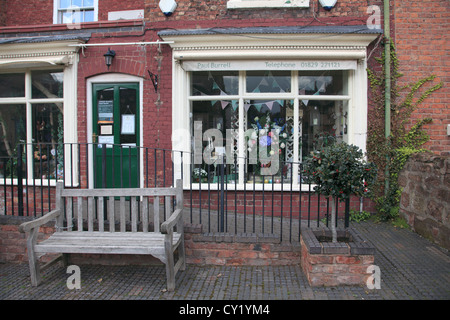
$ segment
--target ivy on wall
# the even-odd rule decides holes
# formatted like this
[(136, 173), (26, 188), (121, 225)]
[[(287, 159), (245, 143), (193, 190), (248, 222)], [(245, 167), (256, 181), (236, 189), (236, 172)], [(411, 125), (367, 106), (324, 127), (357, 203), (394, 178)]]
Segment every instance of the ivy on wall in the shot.
[(417, 120), (412, 126), (408, 127), (412, 122), (411, 115), (428, 96), (443, 86), (442, 82), (435, 84), (435, 76), (431, 75), (405, 86), (399, 86), (397, 82), (403, 76), (399, 71), (399, 64), (394, 45), (391, 41), (391, 90), (390, 94), (391, 100), (391, 134), (385, 138), (385, 55), (383, 51), (380, 58), (374, 58), (382, 67), (377, 70), (367, 69), (370, 84), (372, 109), (369, 115), (369, 129), (367, 145), (367, 153), (369, 160), (375, 163), (378, 169), (378, 177), (372, 193), (379, 216), (383, 220), (395, 219), (398, 215), (401, 192), (398, 182), (398, 175), (404, 166), (409, 156), (415, 153), (428, 151), (422, 146), (430, 139), (423, 126), (432, 122), (432, 118), (425, 118)]

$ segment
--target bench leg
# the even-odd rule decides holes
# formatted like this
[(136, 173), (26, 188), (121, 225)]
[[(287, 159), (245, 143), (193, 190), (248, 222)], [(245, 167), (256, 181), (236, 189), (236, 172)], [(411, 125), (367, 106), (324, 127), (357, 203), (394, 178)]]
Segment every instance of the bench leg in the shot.
[(36, 253), (34, 250), (34, 246), (36, 242), (37, 232), (38, 234), (38, 228), (36, 228), (31, 230), (28, 236), (27, 241), (27, 247), (29, 264), (31, 281), (32, 286), (38, 286), (42, 280), (40, 270)]
[(165, 261), (166, 268), (166, 272), (167, 290), (170, 291), (174, 291), (175, 287), (175, 281), (174, 260), (174, 254), (172, 248), (172, 237), (167, 237), (166, 235), (165, 243), (165, 247), (166, 263)]
[(182, 263), (180, 267), (180, 270), (184, 271), (186, 268), (185, 250), (184, 243), (184, 239), (182, 239), (180, 245), (178, 247), (178, 255), (179, 255), (178, 259), (182, 259)]
[(69, 265), (69, 254), (65, 253), (62, 253), (62, 258), (63, 266), (66, 267)]

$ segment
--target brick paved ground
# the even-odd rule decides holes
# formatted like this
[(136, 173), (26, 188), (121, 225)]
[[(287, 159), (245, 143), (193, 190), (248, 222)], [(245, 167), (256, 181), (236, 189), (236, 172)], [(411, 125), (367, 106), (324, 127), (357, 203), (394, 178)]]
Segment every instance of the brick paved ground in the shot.
[(165, 270), (163, 266), (110, 266), (88, 265), (81, 266), (81, 290), (69, 290), (65, 284), (69, 275), (63, 265), (55, 264), (44, 273), (44, 281), (37, 289), (30, 286), (28, 264), (0, 264), (0, 300), (138, 300), (237, 300), (354, 300), (431, 299), (450, 300), (450, 256), (448, 252), (409, 230), (397, 229), (386, 223), (363, 222), (351, 224), (356, 228), (376, 247), (375, 264), (379, 266), (381, 271), (381, 289), (370, 290), (365, 287), (346, 286), (342, 287), (316, 288), (310, 287), (299, 266), (282, 266), (250, 267), (218, 266), (210, 267), (191, 265), (177, 276), (176, 290), (170, 293), (165, 291)]

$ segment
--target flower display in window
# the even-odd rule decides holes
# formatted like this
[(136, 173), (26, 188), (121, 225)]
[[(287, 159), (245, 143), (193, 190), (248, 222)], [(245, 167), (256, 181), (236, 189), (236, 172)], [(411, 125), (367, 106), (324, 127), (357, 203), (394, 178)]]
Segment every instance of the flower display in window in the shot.
[[(288, 132), (287, 126), (283, 118), (276, 118), (272, 119), (270, 112), (266, 112), (266, 114), (260, 117), (255, 117), (251, 123), (251, 128), (248, 135), (247, 150), (249, 153), (249, 158), (254, 159), (256, 156), (256, 169), (254, 173), (261, 174), (261, 168), (270, 168), (273, 164), (274, 159), (279, 162), (277, 168), (281, 168), (280, 162), (285, 161), (285, 155), (287, 142), (291, 134), (294, 134)], [(261, 159), (260, 154), (261, 148), (266, 148), (267, 155), (267, 159)], [(269, 159), (271, 161), (263, 161)], [(272, 174), (276, 174), (274, 171)]]

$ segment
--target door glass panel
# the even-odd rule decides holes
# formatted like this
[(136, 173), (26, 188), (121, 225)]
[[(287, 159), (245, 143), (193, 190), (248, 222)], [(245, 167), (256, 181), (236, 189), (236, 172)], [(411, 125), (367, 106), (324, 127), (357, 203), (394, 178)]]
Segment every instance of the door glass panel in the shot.
[(106, 88), (108, 89), (99, 90), (97, 93), (97, 130), (98, 140), (99, 144), (103, 143), (107, 143), (114, 144), (114, 88)]
[(119, 91), (120, 107), (119, 105), (120, 115), (120, 144), (136, 146), (137, 140), (137, 127), (137, 121), (136, 108), (137, 104), (136, 97), (136, 90), (127, 88), (120, 87)]

